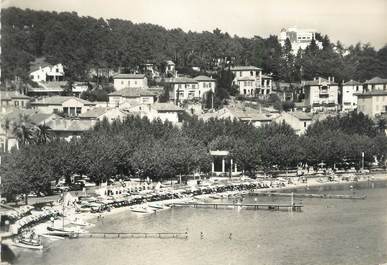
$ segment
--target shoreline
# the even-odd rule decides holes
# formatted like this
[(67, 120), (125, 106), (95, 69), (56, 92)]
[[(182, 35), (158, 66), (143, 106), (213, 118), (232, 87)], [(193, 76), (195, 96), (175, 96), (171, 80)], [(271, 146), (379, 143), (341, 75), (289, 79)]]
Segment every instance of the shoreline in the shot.
[[(387, 182), (387, 173), (371, 174), (362, 176), (356, 181), (342, 181), (344, 180), (320, 182), (317, 178), (309, 178), (307, 182), (302, 182), (293, 177), (292, 178), (292, 184), (287, 184), (281, 187), (259, 188), (250, 190), (246, 189), (220, 192), (215, 192), (206, 194), (202, 194), (194, 196), (192, 195), (181, 198), (153, 201), (150, 203), (170, 204), (174, 202), (182, 202), (189, 201), (193, 199), (210, 199), (211, 196), (220, 196), (225, 198), (226, 196), (231, 194), (236, 195), (246, 195), (251, 191), (260, 193), (287, 191), (294, 190), (295, 193), (299, 192), (302, 193), (316, 188), (331, 187), (337, 187), (349, 185), (352, 186), (359, 184), (382, 182)], [(53, 224), (51, 220), (49, 220), (43, 222), (32, 226), (29, 228), (34, 230), (37, 235), (44, 235), (47, 231), (48, 226), (69, 228), (76, 229), (75, 231), (80, 230), (78, 232), (87, 231), (97, 223), (99, 216), (104, 217), (115, 215), (126, 211), (130, 211), (131, 207), (147, 206), (148, 202), (119, 207), (113, 207), (108, 211), (100, 213), (82, 212), (84, 213), (76, 213), (74, 208), (67, 207), (64, 222), (61, 217), (55, 219)], [(86, 222), (91, 225), (83, 226), (78, 226), (71, 223), (75, 220), (79, 220), (83, 222)], [(55, 205), (52, 209), (59, 209), (59, 205)]]

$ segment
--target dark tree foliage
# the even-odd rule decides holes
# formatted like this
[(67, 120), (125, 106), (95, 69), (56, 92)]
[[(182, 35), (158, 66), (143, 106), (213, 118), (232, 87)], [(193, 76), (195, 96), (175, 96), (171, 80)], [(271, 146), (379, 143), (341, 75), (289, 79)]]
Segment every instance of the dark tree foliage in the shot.
[[(74, 12), (54, 12), (26, 10), (11, 7), (2, 10), (2, 49), (7, 52), (2, 52), (2, 79), (14, 79), (16, 75), (24, 80), (28, 79), (29, 63), (38, 57), (45, 57), (51, 63), (63, 63), (66, 68), (66, 78), (70, 80), (87, 79), (89, 69), (133, 69), (146, 62), (153, 62), (162, 70), (164, 60), (173, 60), (178, 68), (191, 72), (192, 66), (199, 67), (204, 72), (218, 68), (224, 69), (231, 65), (254, 65), (262, 68), (264, 72), (272, 73), (275, 80), (283, 79), (288, 82), (309, 79), (319, 75), (324, 76), (335, 75), (339, 81), (353, 79), (362, 81), (377, 76), (387, 78), (386, 47), (377, 51), (369, 45), (358, 44), (348, 48), (348, 55), (344, 55), (344, 49), (341, 43), (335, 45), (330, 42), (328, 36), (316, 35), (316, 39), (323, 42), (323, 49), (319, 50), (314, 40), (305, 51), (295, 55), (291, 52), (289, 42), (282, 48), (276, 36), (269, 36), (266, 40), (257, 36), (250, 38), (233, 37), (216, 29), (211, 32), (185, 32), (180, 29), (168, 30), (160, 26), (149, 24), (135, 24), (126, 20), (83, 17)], [(217, 60), (223, 60), (220, 66)], [(224, 87), (227, 92), (233, 94)]]

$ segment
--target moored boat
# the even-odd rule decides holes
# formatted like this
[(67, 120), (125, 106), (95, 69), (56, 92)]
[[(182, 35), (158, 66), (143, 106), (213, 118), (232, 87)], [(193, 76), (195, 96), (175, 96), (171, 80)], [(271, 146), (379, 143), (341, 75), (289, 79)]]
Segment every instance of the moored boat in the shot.
[(150, 208), (146, 206), (136, 206), (138, 207), (133, 207), (132, 206), (131, 211), (135, 213), (147, 214), (154, 213), (155, 211), (155, 210)]
[(41, 250), (43, 249), (43, 245), (41, 244), (40, 240), (36, 240), (20, 239), (15, 239), (15, 241), (11, 244), (14, 246), (29, 249), (37, 250)]

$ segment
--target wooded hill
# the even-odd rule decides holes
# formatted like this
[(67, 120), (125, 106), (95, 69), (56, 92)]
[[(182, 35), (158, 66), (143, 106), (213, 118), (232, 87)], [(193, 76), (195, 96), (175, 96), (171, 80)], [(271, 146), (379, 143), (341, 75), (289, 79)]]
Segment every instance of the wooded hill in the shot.
[[(1, 10), (2, 33), (2, 79), (13, 79), (17, 76), (28, 79), (29, 63), (38, 57), (45, 56), (50, 63), (63, 63), (67, 69), (67, 79), (85, 79), (89, 69), (99, 67), (117, 69), (121, 67), (131, 69), (143, 63), (150, 62), (160, 65), (163, 60), (173, 60), (180, 68), (196, 66), (204, 70), (213, 69), (217, 58), (232, 57), (234, 65), (253, 65), (263, 68), (264, 72), (273, 73), (275, 80), (296, 81), (303, 79), (310, 79), (316, 76), (335, 76), (337, 81), (353, 79), (362, 81), (377, 76), (387, 78), (387, 46), (377, 51), (371, 45), (358, 43), (345, 49), (339, 42), (335, 44), (331, 43), (328, 37), (317, 34), (317, 38), (324, 43), (324, 50), (319, 50), (313, 43), (305, 52), (299, 52), (296, 57), (290, 53), (289, 46), (281, 47), (275, 35), (265, 39), (260, 37), (246, 38), (231, 36), (216, 29), (212, 32), (185, 32), (180, 29), (168, 30), (161, 26), (149, 24), (135, 24), (128, 20), (81, 17), (75, 12), (54, 12), (26, 10), (13, 7)], [(350, 53), (343, 57), (346, 50)]]

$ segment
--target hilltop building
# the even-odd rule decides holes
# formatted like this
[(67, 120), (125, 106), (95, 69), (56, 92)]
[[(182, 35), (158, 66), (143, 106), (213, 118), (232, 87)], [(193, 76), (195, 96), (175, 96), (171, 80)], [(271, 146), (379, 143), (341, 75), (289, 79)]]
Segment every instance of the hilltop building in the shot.
[(297, 54), (298, 50), (300, 49), (304, 50), (311, 43), (312, 39), (314, 39), (316, 43), (317, 46), (321, 49), (322, 49), (322, 42), (315, 40), (316, 30), (312, 29), (299, 29), (296, 27), (291, 27), (287, 29), (283, 28), (280, 33), (278, 37), (279, 43), (280, 41), (281, 46), (284, 46), (286, 40), (288, 37), (292, 46), (292, 50), (294, 54)]

